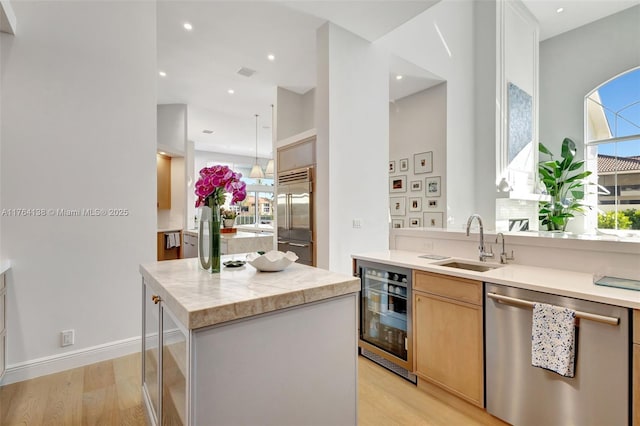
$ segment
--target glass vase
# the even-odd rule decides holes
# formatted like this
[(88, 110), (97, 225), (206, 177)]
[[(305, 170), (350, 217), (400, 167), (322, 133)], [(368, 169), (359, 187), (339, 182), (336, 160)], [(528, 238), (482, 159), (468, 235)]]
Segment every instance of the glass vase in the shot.
[(215, 202), (208, 206), (201, 207), (201, 218), (199, 226), (198, 254), (200, 266), (211, 273), (220, 273), (221, 239), (220, 228), (221, 223), (220, 208)]

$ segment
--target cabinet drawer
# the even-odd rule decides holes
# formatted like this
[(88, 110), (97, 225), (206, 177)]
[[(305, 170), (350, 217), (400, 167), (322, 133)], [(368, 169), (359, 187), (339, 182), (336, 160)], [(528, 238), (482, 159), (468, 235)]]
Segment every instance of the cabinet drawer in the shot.
[(634, 343), (640, 344), (640, 310), (634, 310), (634, 315), (633, 328), (634, 332), (633, 339)]
[(413, 290), (422, 291), (438, 295), (445, 297), (480, 305), (482, 304), (482, 282), (467, 279), (436, 274), (425, 272), (416, 272), (414, 274)]

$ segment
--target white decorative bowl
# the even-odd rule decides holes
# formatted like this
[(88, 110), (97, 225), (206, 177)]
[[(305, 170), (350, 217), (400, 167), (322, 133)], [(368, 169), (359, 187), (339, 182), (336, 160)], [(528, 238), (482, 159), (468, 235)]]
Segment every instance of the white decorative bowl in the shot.
[(258, 270), (268, 272), (282, 271), (297, 260), (298, 256), (289, 250), (285, 253), (273, 250), (262, 255), (255, 253), (249, 253), (246, 258), (247, 262)]

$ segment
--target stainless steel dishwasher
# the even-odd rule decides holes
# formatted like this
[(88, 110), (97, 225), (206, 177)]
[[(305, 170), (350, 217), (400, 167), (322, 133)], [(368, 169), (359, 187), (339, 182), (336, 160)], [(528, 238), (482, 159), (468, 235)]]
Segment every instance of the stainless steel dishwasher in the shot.
[[(630, 310), (626, 308), (487, 283), (484, 294), (485, 311), (486, 391), (486, 408), (489, 413), (517, 426), (586, 425), (628, 425), (630, 417)], [(529, 302), (539, 302), (571, 308), (577, 311), (577, 343), (575, 377), (569, 378), (531, 365), (531, 350), (532, 310)], [(619, 319), (614, 325), (603, 322), (611, 320)], [(595, 314), (589, 320), (583, 314)]]

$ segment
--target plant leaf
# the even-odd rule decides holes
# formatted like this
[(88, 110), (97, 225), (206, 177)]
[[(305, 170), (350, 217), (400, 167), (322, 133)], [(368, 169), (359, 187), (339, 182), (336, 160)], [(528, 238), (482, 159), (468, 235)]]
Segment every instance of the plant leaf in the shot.
[(553, 155), (549, 149), (542, 143), (540, 141), (539, 146), (539, 152), (541, 152), (551, 156), (552, 158), (553, 156)]
[(569, 171), (573, 171), (578, 169), (582, 167), (585, 162), (586, 161), (579, 161), (574, 163), (569, 167)]
[(565, 138), (563, 141), (561, 151), (561, 157), (570, 161), (568, 162), (572, 162), (574, 157), (576, 153), (576, 145), (574, 141), (569, 138)]

